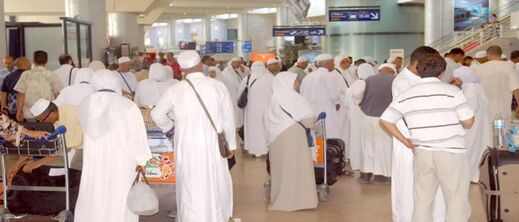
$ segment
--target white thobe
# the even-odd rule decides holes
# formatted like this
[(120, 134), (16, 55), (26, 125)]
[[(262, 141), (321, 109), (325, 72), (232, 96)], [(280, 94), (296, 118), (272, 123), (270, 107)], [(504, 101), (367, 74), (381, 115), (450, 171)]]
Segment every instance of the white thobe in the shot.
[(235, 124), (237, 128), (241, 127), (243, 124), (243, 110), (241, 109), (237, 106), (237, 102), (240, 96), (239, 93), (239, 88), (242, 81), (249, 73), (245, 72), (241, 72), (240, 69), (235, 70), (230, 64), (228, 67), (227, 67), (222, 71), (223, 81), (227, 87), (231, 96), (232, 101), (234, 109), (235, 117)]
[(72, 65), (68, 64), (63, 64), (65, 65), (61, 65), (58, 69), (54, 70), (54, 74), (55, 72), (59, 78), (61, 82), (64, 87), (74, 84), (75, 76), (79, 69), (73, 67)]
[(70, 105), (79, 106), (87, 97), (95, 92), (95, 89), (91, 84), (87, 83), (79, 83), (69, 86), (65, 87), (60, 93), (57, 98), (53, 101), (57, 106)]
[[(519, 89), (519, 74), (516, 73), (513, 65), (504, 61), (490, 61), (479, 66), (476, 72), (476, 74), (479, 78), (482, 87), (489, 100), (487, 121), (486, 126), (490, 130), (487, 132), (492, 132), (492, 122), (498, 113), (501, 113), (507, 122), (508, 124), (512, 118), (511, 114), (512, 114), (511, 106), (513, 93), (514, 90)], [(492, 134), (488, 133), (487, 138), (488, 143), (492, 143)], [(490, 146), (494, 144), (486, 144)]]
[[(248, 97), (248, 101), (247, 105), (244, 109), (244, 117), (245, 136), (244, 149), (248, 150), (250, 154), (257, 155), (263, 155), (267, 154), (268, 150), (265, 132), (266, 132), (264, 121), (264, 114), (270, 103), (270, 99), (272, 94), (272, 83), (275, 76), (268, 70), (263, 74), (257, 75), (251, 75), (249, 82)], [(241, 88), (244, 89), (247, 81), (247, 77), (243, 79)]]
[[(75, 210), (74, 222), (135, 222), (139, 221), (139, 216), (132, 213), (127, 207), (127, 198), (136, 175), (135, 169), (137, 165), (144, 166), (151, 156), (147, 140), (146, 130), (141, 113), (137, 106), (129, 100), (121, 97), (111, 102), (112, 108), (121, 110), (106, 118), (116, 119), (111, 121), (110, 128), (105, 134), (94, 139), (88, 134), (84, 134), (83, 147), (83, 166), (79, 194)], [(96, 109), (96, 93), (84, 101), (90, 104), (88, 109)], [(82, 123), (82, 128), (86, 127)]]
[(121, 86), (123, 91), (125, 91), (129, 93), (135, 93), (137, 85), (138, 85), (138, 81), (134, 73), (131, 72), (121, 73), (120, 72), (116, 70), (114, 73), (120, 81)]
[(474, 73), (475, 71), (476, 73), (477, 68), (481, 65), (477, 60), (475, 60), (471, 63), (470, 67)]
[[(176, 186), (177, 220), (184, 222), (197, 222), (204, 221), (227, 222), (232, 215), (233, 203), (232, 183), (227, 160), (221, 156), (219, 151), (217, 134), (211, 125), (208, 118), (194, 92), (187, 81), (181, 81), (168, 89), (151, 114), (154, 121), (163, 131), (169, 131), (173, 126), (173, 121), (175, 125), (175, 156)], [(235, 150), (236, 146), (233, 104), (229, 92), (223, 83), (206, 76), (202, 72), (188, 74), (186, 78), (190, 80), (200, 95), (219, 132), (225, 133), (230, 150)], [(173, 117), (172, 121), (169, 116)]]
[(158, 102), (161, 97), (166, 91), (169, 87), (179, 82), (178, 80), (172, 79), (167, 79), (164, 81), (159, 82), (159, 81), (151, 79), (147, 79), (138, 83), (136, 89), (134, 101), (140, 107), (154, 107)]
[(490, 144), (488, 135), (490, 134), (489, 128), (485, 127), (488, 120), (488, 100), (481, 85), (477, 83), (462, 84), (462, 89), (466, 97), (468, 103), (474, 112), (475, 116), (475, 120), (473, 125), (470, 129), (466, 129), (465, 139), (466, 147), (468, 148), (467, 153), (470, 159), (470, 164), (471, 182), (479, 182), (479, 177), (480, 171), (479, 166), (483, 154), (488, 144)]
[(450, 83), (453, 79), (453, 71), (461, 66), (461, 64), (457, 63), (453, 60), (450, 58), (445, 58), (445, 60), (447, 64), (446, 68), (441, 78), (442, 81), (448, 83)]
[[(390, 135), (385, 132), (379, 125), (379, 117), (367, 116), (361, 109), (361, 112), (363, 123), (360, 127), (362, 131), (361, 140), (361, 149), (360, 170), (364, 173), (372, 173), (375, 175), (379, 175), (387, 177), (391, 177), (392, 140)], [(354, 83), (350, 89), (355, 103), (356, 105), (360, 105), (364, 96), (366, 88), (366, 84), (365, 80), (359, 80)]]
[[(393, 138), (393, 148), (392, 167), (391, 172), (392, 176), (391, 187), (393, 222), (411, 222), (414, 202), (413, 193), (413, 160), (414, 156), (411, 150), (395, 138)], [(406, 67), (394, 80), (392, 84), (392, 96), (394, 101), (403, 92), (412, 86), (418, 83), (421, 78), (413, 73)], [(433, 220), (436, 222), (443, 222), (445, 219), (445, 202), (440, 188), (437, 192), (434, 205)], [(403, 120), (398, 120), (397, 125), (398, 129), (405, 137), (410, 138), (409, 132)]]
[(341, 95), (336, 82), (336, 76), (326, 69), (321, 67), (307, 76), (303, 80), (301, 87), (301, 94), (310, 104), (317, 114), (323, 112), (327, 113), (326, 124), (326, 132), (328, 138), (341, 138), (341, 128), (338, 119), (338, 112), (336, 109), (336, 105), (341, 103)]
[(349, 122), (350, 124), (348, 110), (346, 100), (346, 92), (351, 85), (353, 81), (348, 80), (348, 71), (337, 68), (331, 72), (333, 76), (336, 80), (335, 81), (340, 94), (340, 102), (341, 108), (338, 112), (337, 118), (339, 126), (339, 129), (341, 133), (339, 138), (346, 143), (349, 139)]

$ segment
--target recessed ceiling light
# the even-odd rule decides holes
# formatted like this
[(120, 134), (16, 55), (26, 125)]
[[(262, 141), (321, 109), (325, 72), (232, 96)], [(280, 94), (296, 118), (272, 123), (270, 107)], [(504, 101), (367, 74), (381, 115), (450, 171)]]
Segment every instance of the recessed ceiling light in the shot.
[(173, 2), (172, 1), (169, 5), (169, 7), (172, 7), (173, 6)]
[(146, 16), (144, 14), (140, 14), (139, 16), (140, 18), (144, 18)]
[(183, 15), (187, 15), (186, 11), (185, 13), (184, 11)]

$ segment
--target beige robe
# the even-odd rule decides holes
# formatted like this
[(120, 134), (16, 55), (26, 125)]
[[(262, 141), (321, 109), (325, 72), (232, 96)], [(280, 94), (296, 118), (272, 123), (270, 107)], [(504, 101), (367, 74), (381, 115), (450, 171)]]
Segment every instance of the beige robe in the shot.
[[(308, 148), (306, 133), (302, 126), (297, 123), (295, 123), (282, 133), (277, 138), (269, 147), (269, 154), (271, 174), (271, 205), (270, 210), (283, 211), (292, 211), (316, 208), (318, 203), (317, 193), (315, 180), (314, 167), (310, 148)], [(315, 118), (309, 118), (302, 121), (306, 128), (313, 127)]]

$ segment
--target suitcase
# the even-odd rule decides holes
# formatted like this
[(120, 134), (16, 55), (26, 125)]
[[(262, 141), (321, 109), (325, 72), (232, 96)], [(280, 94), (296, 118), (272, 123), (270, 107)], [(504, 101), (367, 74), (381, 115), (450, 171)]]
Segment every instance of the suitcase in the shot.
[(333, 152), (329, 156), (333, 155), (335, 157), (334, 161), (339, 163), (339, 167), (337, 169), (337, 173), (340, 175), (345, 175), (346, 173), (345, 151), (346, 145), (344, 141), (340, 139), (329, 139), (328, 138), (327, 143), (334, 146), (330, 146), (333, 150)]
[[(344, 175), (345, 169), (344, 155), (345, 153), (345, 144), (342, 140), (338, 139), (328, 139), (327, 142), (327, 181), (327, 185), (332, 185), (336, 183), (341, 175)], [(316, 184), (324, 184), (324, 169), (320, 168), (314, 168), (316, 180)]]
[(490, 148), (484, 153), (480, 167), (480, 185), (487, 216), (487, 221), (491, 222), (514, 221), (519, 220), (519, 180), (517, 179), (519, 175), (519, 152), (514, 153), (504, 150), (498, 150), (494, 148)]

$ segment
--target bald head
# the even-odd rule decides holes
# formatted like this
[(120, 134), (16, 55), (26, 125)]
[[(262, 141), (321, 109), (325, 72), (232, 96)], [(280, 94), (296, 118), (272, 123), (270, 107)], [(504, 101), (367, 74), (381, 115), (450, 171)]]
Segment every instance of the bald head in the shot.
[(494, 45), (492, 46), (490, 46), (487, 50), (487, 56), (488, 60), (492, 60), (494, 61), (498, 60), (502, 60), (502, 50), (500, 46)]

